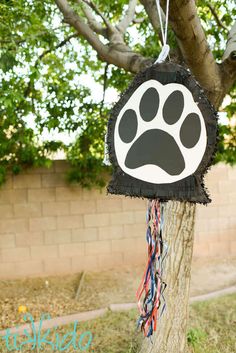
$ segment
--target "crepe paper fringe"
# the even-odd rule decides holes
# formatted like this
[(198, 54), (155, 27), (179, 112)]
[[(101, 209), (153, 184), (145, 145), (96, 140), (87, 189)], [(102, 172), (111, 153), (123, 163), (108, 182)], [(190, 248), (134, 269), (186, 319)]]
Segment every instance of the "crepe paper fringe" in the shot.
[(157, 321), (162, 315), (166, 307), (165, 299), (163, 294), (167, 284), (163, 280), (163, 264), (167, 254), (167, 244), (162, 240), (163, 224), (163, 210), (164, 206), (157, 200), (149, 200), (147, 212), (147, 228), (146, 237), (148, 245), (148, 259), (146, 269), (139, 287), (136, 294), (138, 301), (138, 306), (140, 314), (140, 317), (138, 321), (138, 325), (144, 333), (144, 337), (150, 337), (157, 328)]

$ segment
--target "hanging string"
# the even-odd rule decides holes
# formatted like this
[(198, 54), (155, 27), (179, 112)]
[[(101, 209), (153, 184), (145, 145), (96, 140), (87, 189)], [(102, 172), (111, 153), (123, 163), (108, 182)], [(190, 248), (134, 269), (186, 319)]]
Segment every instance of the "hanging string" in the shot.
[(167, 244), (162, 240), (163, 224), (163, 214), (164, 212), (163, 207), (158, 200), (150, 200), (148, 204), (147, 217), (147, 228), (146, 237), (148, 245), (148, 259), (146, 269), (139, 287), (136, 294), (138, 301), (138, 306), (140, 314), (140, 317), (138, 321), (138, 326), (140, 326), (146, 337), (150, 337), (157, 328), (157, 320), (161, 318), (166, 306), (164, 295), (163, 295), (166, 285), (163, 279), (163, 266), (167, 251)]
[(159, 63), (161, 63), (165, 61), (169, 53), (170, 49), (169, 45), (167, 43), (168, 24), (169, 14), (169, 0), (167, 0), (166, 5), (166, 12), (165, 17), (166, 15), (165, 22), (165, 29), (164, 29), (162, 17), (161, 12), (160, 0), (156, 0), (156, 4), (158, 13), (161, 30), (162, 36), (162, 40), (163, 44), (161, 52), (158, 57), (154, 64)]
[(106, 63), (104, 70), (103, 79), (103, 91), (102, 100), (100, 104), (100, 115), (102, 118), (106, 118), (103, 115), (103, 110), (105, 101), (105, 97), (107, 88), (107, 84), (108, 76), (107, 78), (108, 73), (109, 63)]
[(109, 158), (109, 153), (107, 139), (107, 132), (104, 137), (104, 156), (103, 161), (102, 163), (107, 166), (111, 166), (111, 164)]
[[(102, 101), (100, 107), (100, 116), (103, 117), (103, 112), (102, 112), (104, 105), (105, 101), (105, 97), (107, 86), (107, 82), (108, 76), (107, 78), (108, 73), (109, 63), (106, 63), (104, 70), (103, 88), (103, 96)], [(103, 161), (102, 163), (107, 166), (111, 166), (111, 164), (109, 158), (109, 154), (107, 140), (107, 132), (104, 137), (104, 156)]]

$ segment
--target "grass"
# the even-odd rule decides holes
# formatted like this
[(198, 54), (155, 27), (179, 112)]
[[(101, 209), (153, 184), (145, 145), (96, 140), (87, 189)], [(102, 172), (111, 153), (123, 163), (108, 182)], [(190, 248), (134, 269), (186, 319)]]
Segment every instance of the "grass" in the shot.
[(188, 340), (189, 346), (194, 353), (236, 353), (236, 294), (233, 294), (209, 301), (205, 302), (197, 303), (191, 306), (188, 336)]
[[(136, 328), (137, 312), (135, 309), (125, 312), (119, 312), (115, 313), (111, 312), (106, 313), (103, 317), (93, 320), (87, 322), (79, 323), (76, 330), (76, 343), (77, 347), (76, 349), (71, 345), (64, 351), (67, 353), (73, 353), (82, 351), (79, 346), (79, 342), (81, 337), (81, 348), (85, 348), (88, 341), (89, 336), (88, 334), (82, 339), (84, 333), (91, 332), (92, 336), (92, 341), (88, 348), (84, 349), (85, 352), (98, 353), (135, 353), (142, 337), (141, 333)], [(55, 347), (54, 349), (49, 344), (43, 345), (42, 350), (36, 349), (38, 348), (31, 349), (31, 345), (26, 345), (22, 347), (21, 353), (26, 353), (33, 352), (37, 353), (42, 351), (45, 353), (60, 352), (60, 349), (56, 349), (56, 337), (60, 337), (61, 342), (63, 335), (73, 331), (74, 324), (70, 324), (56, 329), (51, 329), (47, 338), (50, 341), (54, 343)], [(10, 351), (6, 347), (5, 342), (0, 337), (0, 353), (6, 353)], [(23, 336), (17, 339), (17, 345), (19, 348), (21, 343), (27, 338)], [(62, 347), (65, 347), (66, 343), (73, 337), (71, 336), (63, 343)], [(11, 337), (9, 347), (13, 349), (13, 339)], [(15, 350), (11, 350), (15, 352), (18, 352)]]
[[(188, 333), (187, 337), (189, 348), (192, 353), (236, 353), (236, 294), (217, 299), (192, 305), (190, 311), (190, 317)], [(77, 343), (84, 332), (89, 331), (93, 334), (93, 339), (91, 345), (84, 352), (107, 353), (137, 353), (142, 340), (142, 334), (136, 330), (137, 310), (129, 310), (131, 311), (116, 313), (108, 312), (105, 316), (85, 323), (79, 323), (77, 330)], [(61, 337), (73, 329), (73, 325), (68, 325), (51, 332), (48, 338), (55, 343), (56, 340), (56, 332)], [(54, 350), (46, 345), (42, 351), (46, 353), (58, 352), (61, 350)], [(79, 346), (76, 350), (71, 346), (64, 351), (68, 353), (80, 352)], [(21, 352), (40, 352), (37, 349), (31, 350), (25, 346)], [(7, 353), (7, 349), (4, 346), (0, 339), (0, 352)], [(83, 348), (86, 344), (86, 336), (81, 344)]]

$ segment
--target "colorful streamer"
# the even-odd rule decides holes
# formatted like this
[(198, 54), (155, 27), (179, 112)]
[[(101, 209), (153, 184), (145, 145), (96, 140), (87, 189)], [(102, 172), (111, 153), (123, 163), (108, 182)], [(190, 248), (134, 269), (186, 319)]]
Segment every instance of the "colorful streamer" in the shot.
[(167, 252), (167, 245), (163, 240), (162, 236), (163, 228), (163, 205), (157, 200), (149, 200), (147, 214), (147, 228), (146, 237), (148, 245), (148, 259), (146, 269), (139, 287), (136, 294), (138, 301), (138, 306), (140, 313), (140, 317), (138, 321), (138, 325), (144, 333), (144, 336), (150, 337), (157, 328), (157, 321), (162, 315), (166, 306), (165, 299), (163, 294), (167, 284), (163, 280), (163, 265)]

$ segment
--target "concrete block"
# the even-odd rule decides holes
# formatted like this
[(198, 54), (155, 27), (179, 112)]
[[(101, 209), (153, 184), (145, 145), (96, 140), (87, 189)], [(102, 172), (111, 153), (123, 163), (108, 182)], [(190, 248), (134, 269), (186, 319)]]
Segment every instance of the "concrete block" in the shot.
[(89, 214), (96, 213), (96, 204), (95, 200), (84, 200), (78, 199), (80, 200), (72, 201), (70, 203), (70, 209), (72, 214)]
[(44, 216), (56, 216), (69, 215), (70, 213), (69, 206), (69, 202), (44, 202), (42, 205), (42, 211)]
[(40, 188), (41, 186), (41, 176), (38, 174), (30, 174), (32, 175), (26, 174), (21, 174), (17, 175), (14, 175), (13, 178), (13, 188), (16, 189), (21, 189), (36, 188)]
[(31, 246), (30, 248), (31, 254), (31, 258), (34, 260), (39, 260), (51, 258), (57, 258), (58, 256), (58, 246), (56, 245), (43, 245), (39, 246)]
[(230, 250), (230, 254), (235, 256), (236, 254), (236, 240), (232, 240), (229, 245)]
[(74, 187), (67, 185), (69, 186), (63, 187), (56, 187), (56, 200), (59, 201), (65, 201), (78, 200), (82, 199), (82, 188), (78, 186)]
[(75, 243), (71, 244), (60, 244), (59, 247), (59, 257), (66, 258), (64, 257), (68, 257), (70, 258), (74, 256), (77, 256), (84, 255), (85, 251), (85, 247), (84, 243)]
[(229, 243), (224, 241), (219, 241), (213, 242), (213, 241), (209, 243), (209, 256), (225, 256), (229, 255), (230, 252)]
[(104, 213), (100, 214), (90, 214), (84, 215), (84, 221), (85, 227), (95, 227), (108, 226), (109, 224), (109, 214), (107, 213)]
[(42, 212), (41, 211), (41, 203), (31, 202), (29, 203), (16, 203), (13, 205), (14, 209), (14, 214), (16, 218), (20, 217), (21, 218), (38, 217), (41, 216)]
[(89, 271), (97, 271), (98, 267), (98, 260), (97, 256), (92, 255), (88, 256), (89, 255), (83, 256), (77, 255), (79, 256), (74, 256), (71, 258), (72, 262), (72, 272), (79, 272), (84, 270)]
[(58, 259), (46, 259), (42, 262), (44, 262), (44, 272), (50, 275), (59, 275), (64, 274), (71, 273), (72, 266), (71, 263), (71, 259), (67, 258), (62, 258)]
[(81, 242), (85, 242), (96, 241), (98, 237), (98, 230), (95, 228), (87, 228), (85, 229), (73, 229), (72, 232), (72, 242), (78, 243)]
[(209, 251), (209, 244), (206, 240), (204, 243), (197, 244), (196, 242), (194, 245), (193, 252), (193, 256), (200, 257), (205, 257), (209, 256), (210, 252)]
[(71, 243), (71, 230), (65, 229), (63, 230), (49, 230), (44, 232), (44, 243), (45, 245), (54, 244), (62, 244)]
[(54, 163), (55, 172), (57, 173), (61, 173), (64, 172), (64, 173), (68, 170), (69, 166), (69, 165), (68, 161), (64, 160), (55, 160)]
[(123, 253), (123, 252), (131, 250), (136, 251), (136, 247), (135, 249), (136, 243), (136, 239), (134, 238), (125, 238), (123, 239), (112, 240), (111, 242), (112, 244), (112, 253), (120, 252)]
[(7, 262), (3, 263), (0, 263), (0, 275), (1, 279), (7, 279), (11, 278), (15, 276), (16, 266), (17, 266), (15, 262)]
[(26, 219), (7, 219), (5, 220), (0, 220), (0, 233), (16, 233), (16, 232), (20, 233), (28, 231), (28, 223)]
[(97, 199), (101, 200), (102, 199), (106, 199), (111, 196), (106, 195), (108, 194), (107, 193), (106, 189), (85, 189), (84, 187), (83, 192), (83, 199), (86, 200), (90, 200)]
[(124, 197), (122, 200), (123, 210), (126, 211), (130, 211), (139, 210), (144, 212), (144, 214), (145, 214), (147, 207), (147, 200), (140, 199), (136, 198)]
[(11, 204), (4, 204), (6, 205), (2, 204), (2, 206), (0, 203), (0, 219), (12, 218), (13, 216), (13, 205)]
[(109, 213), (117, 212), (122, 211), (122, 199), (118, 198), (120, 199), (97, 199), (96, 201), (97, 205), (97, 209), (98, 213), (103, 213), (104, 211), (104, 210)]
[(16, 203), (20, 203), (27, 202), (27, 190), (2, 190), (4, 189), (0, 190), (0, 203), (3, 204)]
[(106, 269), (118, 267), (123, 265), (123, 257), (122, 253), (118, 253), (114, 254), (104, 254), (98, 255), (98, 265), (100, 269)]
[(44, 202), (54, 201), (56, 196), (55, 195), (55, 189), (53, 188), (50, 188), (46, 189), (28, 189), (28, 198), (29, 202)]
[(43, 237), (43, 232), (34, 232), (30, 231), (32, 232), (17, 233), (15, 234), (16, 242), (16, 246), (18, 247), (22, 247), (38, 245), (42, 245), (44, 240)]
[(38, 231), (51, 230), (56, 229), (56, 217), (42, 217), (40, 218), (31, 218), (29, 221), (29, 227), (30, 231)]
[(98, 229), (98, 234), (99, 240), (114, 239), (119, 239), (124, 237), (124, 230), (122, 225), (112, 225), (114, 226), (100, 227)]
[(226, 193), (230, 194), (231, 192), (235, 190), (235, 180), (226, 180), (222, 179), (222, 176), (221, 179), (219, 181), (219, 189), (220, 193)]
[(61, 216), (57, 218), (57, 229), (61, 230), (64, 229), (70, 229), (79, 228), (83, 228), (83, 217), (80, 215), (69, 215), (67, 216)]
[(124, 259), (124, 265), (132, 265), (132, 266), (136, 265), (145, 266), (145, 265), (147, 261), (147, 256), (144, 255), (142, 251), (142, 253), (139, 253), (135, 251), (125, 251), (123, 255)]
[(0, 234), (0, 249), (3, 248), (14, 248), (16, 244), (15, 241), (15, 234), (9, 233), (7, 234)]
[(127, 237), (136, 237), (145, 238), (146, 234), (146, 224), (142, 223), (144, 224), (125, 224), (124, 227), (124, 236)]
[(107, 240), (102, 241), (102, 240), (98, 241), (97, 241), (85, 243), (85, 254), (88, 255), (104, 254), (111, 253), (111, 242)]
[(119, 212), (111, 214), (110, 215), (111, 225), (116, 225), (131, 224), (135, 221), (134, 214), (134, 212), (131, 212), (127, 211), (125, 212)]
[(2, 249), (1, 253), (2, 255), (2, 261), (5, 262), (23, 262), (30, 259), (30, 251), (28, 247), (20, 247), (18, 248), (8, 248)]
[(16, 272), (15, 272), (17, 276), (24, 276), (22, 277), (29, 276), (38, 276), (42, 275), (44, 271), (43, 266), (43, 262), (41, 261), (37, 261), (31, 260), (33, 261), (27, 261), (20, 263), (19, 262), (16, 266)]
[(54, 187), (52, 188), (63, 186), (67, 185), (66, 184), (65, 174), (63, 173), (58, 173), (54, 174), (45, 174), (41, 176), (42, 180), (42, 186), (43, 188), (47, 188)]

